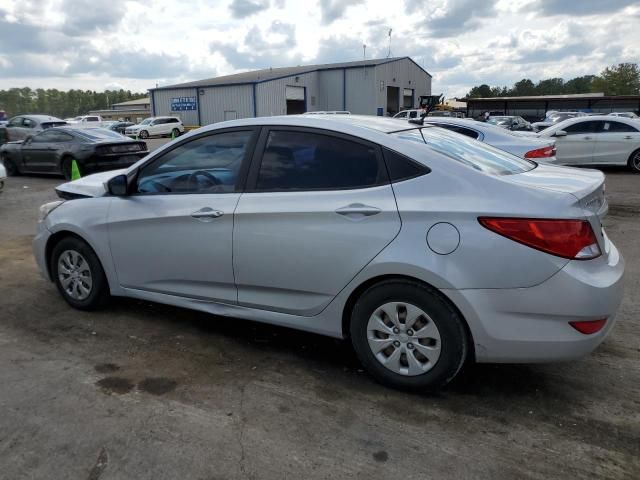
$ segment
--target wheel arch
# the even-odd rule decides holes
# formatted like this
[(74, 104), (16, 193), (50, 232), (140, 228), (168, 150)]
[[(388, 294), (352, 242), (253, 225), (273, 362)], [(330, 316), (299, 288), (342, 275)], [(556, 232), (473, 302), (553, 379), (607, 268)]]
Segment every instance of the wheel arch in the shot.
[(350, 337), (350, 324), (352, 311), (357, 301), (366, 290), (379, 283), (392, 280), (401, 281), (411, 281), (423, 285), (436, 292), (456, 313), (462, 321), (467, 337), (469, 350), (468, 355), (468, 360), (475, 361), (475, 347), (473, 335), (466, 319), (458, 307), (452, 302), (450, 298), (437, 288), (421, 279), (412, 276), (396, 274), (383, 274), (367, 279), (359, 285), (352, 291), (344, 305), (342, 316), (342, 337), (346, 339)]
[(110, 288), (109, 277), (106, 272), (104, 263), (96, 249), (91, 243), (91, 242), (77, 233), (70, 230), (63, 229), (52, 234), (48, 239), (45, 248), (45, 259), (48, 277), (51, 281), (55, 281), (52, 275), (52, 254), (55, 247), (61, 241), (66, 238), (73, 237), (85, 243), (93, 252), (98, 260), (101, 264), (102, 268), (105, 272), (105, 276), (107, 281), (107, 284)]

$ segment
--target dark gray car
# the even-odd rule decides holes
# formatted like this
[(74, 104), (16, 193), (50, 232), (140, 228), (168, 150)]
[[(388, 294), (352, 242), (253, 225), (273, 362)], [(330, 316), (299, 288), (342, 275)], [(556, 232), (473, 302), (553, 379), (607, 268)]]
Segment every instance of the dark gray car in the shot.
[(33, 135), (48, 128), (65, 125), (68, 123), (63, 120), (55, 117), (44, 115), (20, 115), (10, 119), (6, 125), (0, 126), (0, 143), (23, 140), (29, 135)]

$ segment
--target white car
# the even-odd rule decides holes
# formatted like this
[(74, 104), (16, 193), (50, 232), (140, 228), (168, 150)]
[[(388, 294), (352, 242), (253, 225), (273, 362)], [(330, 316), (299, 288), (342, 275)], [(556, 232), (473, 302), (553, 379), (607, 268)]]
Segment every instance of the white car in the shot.
[(0, 192), (1, 194), (4, 188), (4, 183), (7, 177), (6, 169), (2, 163), (0, 163)]
[(424, 115), (425, 115), (426, 111), (422, 109), (412, 109), (408, 110), (405, 110), (401, 111), (393, 116), (392, 118), (399, 119), (405, 119), (405, 120), (409, 119), (420, 118)]
[(427, 117), (423, 120), (425, 125), (434, 125), (478, 140), (522, 158), (532, 159), (546, 162), (555, 163), (555, 142), (553, 138), (540, 139), (536, 136), (524, 136), (489, 123), (468, 119), (463, 119), (448, 117)]
[(151, 117), (144, 120), (139, 124), (127, 127), (125, 131), (125, 135), (130, 136), (135, 136), (144, 139), (154, 136), (173, 136), (177, 137), (182, 134), (185, 130), (181, 120), (177, 117), (161, 116), (163, 117)]
[(533, 123), (532, 126), (536, 131), (542, 131), (564, 120), (571, 118), (584, 117), (589, 115), (587, 113), (574, 111), (563, 112), (553, 111), (549, 111), (543, 121)]
[(95, 115), (88, 115), (86, 116), (78, 116), (70, 120), (67, 120), (67, 123), (74, 126), (89, 127), (101, 127), (103, 122), (102, 117)]
[(538, 138), (556, 139), (556, 163), (566, 165), (600, 166), (611, 165), (626, 165), (634, 171), (640, 173), (640, 122), (623, 117), (613, 117), (608, 114), (568, 119), (550, 127), (539, 134)]

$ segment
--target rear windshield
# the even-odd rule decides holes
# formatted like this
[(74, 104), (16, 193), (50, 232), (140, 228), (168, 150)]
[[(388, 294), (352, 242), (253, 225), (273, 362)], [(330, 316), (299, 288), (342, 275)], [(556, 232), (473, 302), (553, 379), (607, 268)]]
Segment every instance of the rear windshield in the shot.
[(427, 127), (395, 132), (390, 134), (402, 139), (427, 145), (439, 153), (479, 171), (493, 175), (508, 175), (522, 173), (532, 170), (536, 167), (535, 163), (515, 156), (509, 153), (468, 137), (439, 128)]
[(79, 136), (87, 140), (94, 141), (110, 140), (114, 140), (114, 139), (123, 141), (129, 139), (114, 131), (106, 129), (97, 128), (95, 129), (74, 129), (74, 133)]

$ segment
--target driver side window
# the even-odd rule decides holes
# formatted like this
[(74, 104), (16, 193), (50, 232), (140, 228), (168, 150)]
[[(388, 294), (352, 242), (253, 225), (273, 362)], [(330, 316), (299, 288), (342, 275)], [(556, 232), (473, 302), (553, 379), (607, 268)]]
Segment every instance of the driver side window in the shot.
[(253, 132), (249, 131), (232, 131), (196, 138), (173, 149), (142, 168), (137, 181), (137, 192), (144, 194), (191, 193), (228, 193), (235, 192), (240, 169), (245, 156), (249, 142)]

